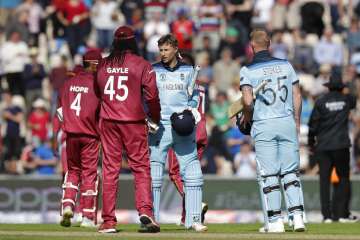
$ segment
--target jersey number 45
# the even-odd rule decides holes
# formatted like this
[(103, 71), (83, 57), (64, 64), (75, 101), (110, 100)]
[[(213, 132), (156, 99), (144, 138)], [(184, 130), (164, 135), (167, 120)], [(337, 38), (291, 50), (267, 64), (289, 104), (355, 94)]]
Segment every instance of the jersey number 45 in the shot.
[(126, 81), (128, 80), (128, 76), (118, 76), (117, 79), (117, 90), (122, 90), (122, 94), (117, 94), (114, 88), (115, 80), (115, 76), (109, 76), (107, 81), (105, 85), (104, 92), (105, 95), (109, 95), (109, 97), (110, 101), (114, 101), (114, 96), (116, 100), (120, 101), (124, 101), (127, 99), (129, 91), (127, 86), (125, 85), (124, 81)]

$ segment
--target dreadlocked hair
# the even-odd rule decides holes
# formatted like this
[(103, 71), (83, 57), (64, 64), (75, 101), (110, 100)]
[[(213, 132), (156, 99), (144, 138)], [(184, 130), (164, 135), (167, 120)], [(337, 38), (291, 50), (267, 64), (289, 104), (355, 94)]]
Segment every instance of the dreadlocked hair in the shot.
[(137, 44), (135, 38), (127, 39), (118, 39), (114, 38), (109, 56), (105, 58), (105, 62), (111, 62), (113, 63), (122, 64), (124, 60), (125, 55), (127, 52), (131, 52), (132, 54), (139, 55), (139, 52)]

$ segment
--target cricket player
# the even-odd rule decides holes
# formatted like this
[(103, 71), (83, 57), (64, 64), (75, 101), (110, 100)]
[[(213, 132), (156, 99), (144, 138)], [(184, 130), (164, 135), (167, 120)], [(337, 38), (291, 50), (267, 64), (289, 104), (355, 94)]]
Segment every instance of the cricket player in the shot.
[[(201, 224), (202, 190), (203, 178), (199, 161), (197, 155), (194, 126), (185, 125), (178, 128), (177, 123), (182, 123), (182, 120), (187, 121), (189, 111), (185, 113), (185, 109), (191, 110), (191, 114), (200, 115), (197, 111), (199, 100), (199, 94), (196, 89), (191, 96), (187, 90), (191, 82), (193, 72), (193, 66), (178, 61), (178, 43), (175, 37), (170, 34), (162, 36), (158, 41), (158, 45), (162, 61), (153, 65), (156, 75), (156, 81), (159, 92), (161, 108), (161, 119), (159, 129), (156, 133), (150, 135), (151, 165), (151, 172), (155, 219), (159, 221), (159, 213), (161, 189), (163, 180), (164, 168), (165, 163), (169, 149), (173, 148), (180, 165), (180, 175), (184, 182), (185, 202), (186, 217), (185, 220), (185, 227), (194, 229), (196, 231), (206, 231), (207, 227)], [(187, 130), (180, 133), (182, 127)]]
[(110, 55), (103, 59), (98, 69), (97, 78), (98, 95), (101, 99), (100, 120), (101, 139), (103, 154), (102, 172), (103, 182), (102, 188), (103, 192), (102, 217), (104, 221), (98, 231), (102, 233), (115, 233), (117, 220), (115, 214), (119, 172), (121, 167), (122, 151), (126, 150), (130, 169), (134, 175), (136, 208), (139, 213), (140, 221), (146, 228), (147, 232), (159, 232), (161, 227), (154, 221), (151, 188), (150, 164), (148, 140), (148, 130), (145, 120), (146, 115), (144, 109), (143, 98), (148, 107), (149, 116), (153, 122), (158, 123), (160, 119), (160, 106), (155, 73), (151, 65), (139, 55), (134, 33), (130, 27), (122, 26), (114, 32), (114, 38)]
[[(205, 87), (197, 80), (196, 85), (199, 92), (199, 99), (198, 110), (201, 116), (201, 120), (196, 127), (196, 139), (197, 151), (198, 159), (201, 160), (206, 146), (207, 146), (206, 120), (205, 115)], [(174, 152), (171, 148), (168, 153), (169, 175), (170, 180), (173, 182), (183, 199), (183, 208), (181, 220), (180, 225), (185, 225), (185, 198), (182, 179), (181, 180), (179, 165), (178, 161)], [(191, 65), (194, 67), (195, 63), (191, 55), (187, 54), (181, 54), (181, 61)], [(208, 209), (208, 205), (206, 203), (202, 203), (201, 222), (204, 223), (205, 215)]]
[(62, 201), (62, 216), (61, 225), (67, 227), (71, 226), (71, 218), (73, 218), (77, 192), (79, 191), (79, 185), (81, 185), (80, 192), (83, 198), (83, 217), (81, 226), (86, 227), (95, 227), (96, 222), (97, 208), (98, 182), (97, 168), (99, 147), (98, 120), (98, 112), (100, 103), (95, 93), (94, 84), (94, 78), (98, 62), (101, 60), (101, 53), (97, 51), (88, 51), (83, 57), (83, 62), (84, 68), (71, 78), (65, 82), (60, 91), (58, 108), (57, 111), (58, 115), (63, 122), (63, 128), (66, 134), (66, 151), (68, 167), (67, 173), (65, 174), (63, 186), (64, 191)]
[[(244, 114), (241, 120), (241, 124), (246, 125), (252, 120), (251, 135), (255, 142), (257, 170), (265, 222), (265, 227), (260, 231), (271, 232), (284, 232), (284, 226), (281, 211), (281, 190), (280, 181), (283, 186), (286, 204), (289, 215), (293, 215), (293, 229), (296, 231), (305, 231), (305, 226), (303, 220), (304, 205), (300, 180), (299, 175), (299, 150), (298, 137), (300, 124), (301, 104), (301, 97), (299, 85), (299, 81), (293, 68), (287, 60), (283, 60), (271, 57), (268, 50), (270, 45), (270, 39), (266, 32), (262, 30), (254, 30), (251, 34), (251, 45), (255, 55), (251, 63), (241, 68), (240, 73), (240, 84), (243, 95)], [(267, 81), (266, 85), (258, 95), (254, 104), (252, 89), (259, 85), (263, 81)]]

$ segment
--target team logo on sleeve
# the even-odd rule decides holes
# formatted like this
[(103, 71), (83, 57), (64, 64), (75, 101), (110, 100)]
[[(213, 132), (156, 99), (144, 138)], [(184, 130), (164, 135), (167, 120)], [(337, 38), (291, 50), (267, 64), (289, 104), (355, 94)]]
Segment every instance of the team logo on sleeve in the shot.
[(161, 73), (160, 76), (160, 81), (165, 81), (166, 79), (166, 74), (165, 73)]

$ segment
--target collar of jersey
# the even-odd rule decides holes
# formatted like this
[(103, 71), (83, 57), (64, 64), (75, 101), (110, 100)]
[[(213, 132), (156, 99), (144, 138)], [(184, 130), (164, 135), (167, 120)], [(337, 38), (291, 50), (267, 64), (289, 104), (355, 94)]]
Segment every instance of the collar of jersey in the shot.
[(164, 63), (161, 61), (160, 62), (164, 68), (168, 70), (169, 71), (173, 72), (177, 70), (179, 67), (183, 65), (183, 63), (181, 61), (177, 60), (177, 64), (172, 68), (168, 65)]

